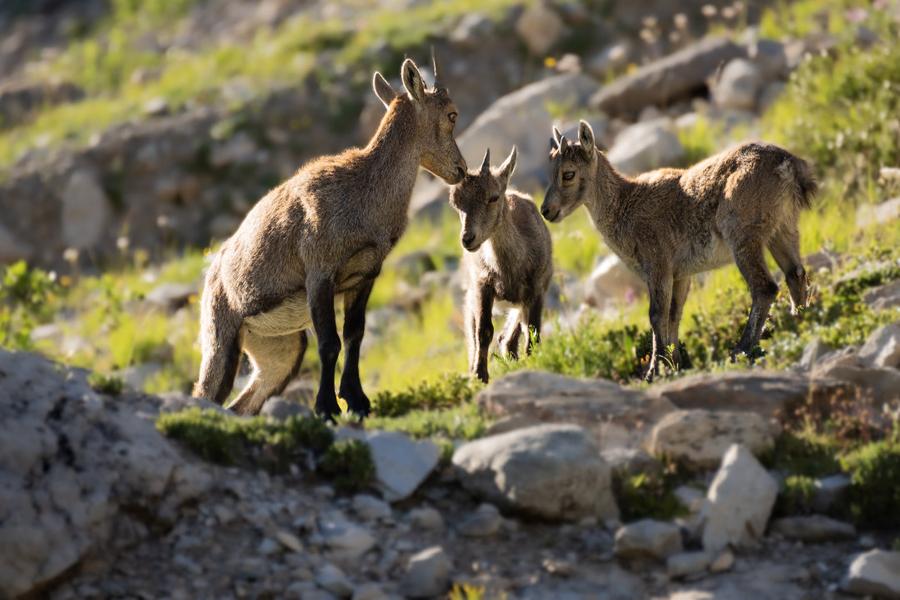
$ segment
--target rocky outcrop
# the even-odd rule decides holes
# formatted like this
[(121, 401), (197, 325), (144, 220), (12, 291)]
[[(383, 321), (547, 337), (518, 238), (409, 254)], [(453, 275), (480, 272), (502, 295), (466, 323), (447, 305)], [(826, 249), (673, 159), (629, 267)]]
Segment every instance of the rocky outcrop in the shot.
[(678, 167), (685, 156), (685, 151), (679, 139), (672, 130), (671, 123), (666, 119), (655, 119), (637, 123), (620, 132), (607, 156), (613, 167), (626, 174), (635, 175), (662, 167)]
[(584, 517), (611, 518), (619, 515), (611, 489), (610, 468), (600, 456), (599, 450), (585, 430), (575, 425), (540, 425), (484, 438), (464, 444), (455, 451), (452, 462), (457, 471), (460, 482), (465, 488), (501, 506), (549, 519), (577, 520)]
[(859, 555), (851, 563), (846, 576), (842, 584), (844, 590), (851, 593), (889, 599), (900, 599), (900, 552), (891, 552), (880, 550), (873, 550)]

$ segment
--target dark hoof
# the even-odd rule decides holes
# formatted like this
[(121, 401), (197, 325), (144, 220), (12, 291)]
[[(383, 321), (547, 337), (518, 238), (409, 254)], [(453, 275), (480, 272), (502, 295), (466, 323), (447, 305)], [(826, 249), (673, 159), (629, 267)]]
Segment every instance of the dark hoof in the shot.
[(336, 416), (342, 413), (335, 397), (333, 395), (330, 397), (317, 397), (315, 405), (315, 414), (321, 418), (332, 423), (336, 423)]

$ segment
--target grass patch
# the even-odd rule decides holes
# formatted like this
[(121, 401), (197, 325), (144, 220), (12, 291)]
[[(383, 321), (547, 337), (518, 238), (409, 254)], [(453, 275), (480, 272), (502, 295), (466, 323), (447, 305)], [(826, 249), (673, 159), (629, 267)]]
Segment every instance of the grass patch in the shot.
[(661, 473), (649, 472), (634, 475), (623, 473), (614, 473), (613, 486), (618, 505), (621, 511), (622, 522), (628, 522), (646, 518), (668, 520), (685, 515), (689, 512), (674, 495), (674, 489), (684, 481), (684, 476), (673, 470), (667, 470)]
[(841, 457), (841, 466), (851, 475), (850, 502), (851, 513), (857, 522), (869, 525), (896, 526), (900, 525), (900, 514), (897, 509), (900, 505), (900, 439), (896, 438), (868, 444)]

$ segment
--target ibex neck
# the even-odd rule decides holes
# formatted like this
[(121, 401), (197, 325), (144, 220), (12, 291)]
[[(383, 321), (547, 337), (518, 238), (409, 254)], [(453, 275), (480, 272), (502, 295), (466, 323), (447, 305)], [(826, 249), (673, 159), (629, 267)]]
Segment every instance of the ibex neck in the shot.
[(387, 204), (406, 214), (422, 153), (417, 136), (416, 117), (415, 108), (404, 95), (392, 101), (376, 132), (362, 152), (364, 159), (368, 162), (377, 182), (382, 183), (386, 193), (376, 194), (374, 199), (383, 206)]
[(602, 232), (613, 223), (617, 215), (622, 209), (622, 204), (625, 190), (631, 183), (628, 179), (619, 173), (608, 161), (604, 156), (598, 156), (596, 164), (595, 180), (597, 184), (592, 191), (586, 204), (595, 224)]

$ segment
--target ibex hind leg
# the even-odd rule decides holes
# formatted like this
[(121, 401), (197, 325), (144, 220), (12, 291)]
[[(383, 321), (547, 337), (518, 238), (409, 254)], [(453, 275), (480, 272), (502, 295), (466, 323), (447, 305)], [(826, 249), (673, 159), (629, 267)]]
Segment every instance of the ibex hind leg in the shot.
[(250, 381), (237, 398), (226, 407), (239, 414), (248, 415), (258, 414), (267, 399), (282, 392), (287, 385), (298, 373), (308, 344), (306, 331), (301, 331), (275, 337), (264, 337), (245, 330), (243, 338), (243, 348), (251, 362), (253, 369)]
[(498, 345), (502, 356), (513, 360), (517, 360), (519, 356), (519, 352), (520, 338), (524, 325), (522, 321), (522, 309), (514, 308), (508, 312), (505, 323), (498, 340)]
[(732, 354), (732, 359), (739, 353), (749, 354), (758, 345), (771, 305), (776, 297), (778, 288), (765, 263), (763, 252), (763, 242), (758, 239), (746, 238), (733, 246), (733, 251), (737, 267), (749, 286), (752, 302), (750, 314), (740, 339)]
[(792, 312), (795, 314), (807, 305), (809, 284), (807, 273), (803, 266), (799, 248), (799, 234), (796, 223), (783, 226), (777, 230), (768, 243), (768, 247), (773, 257), (785, 276), (792, 303)]

